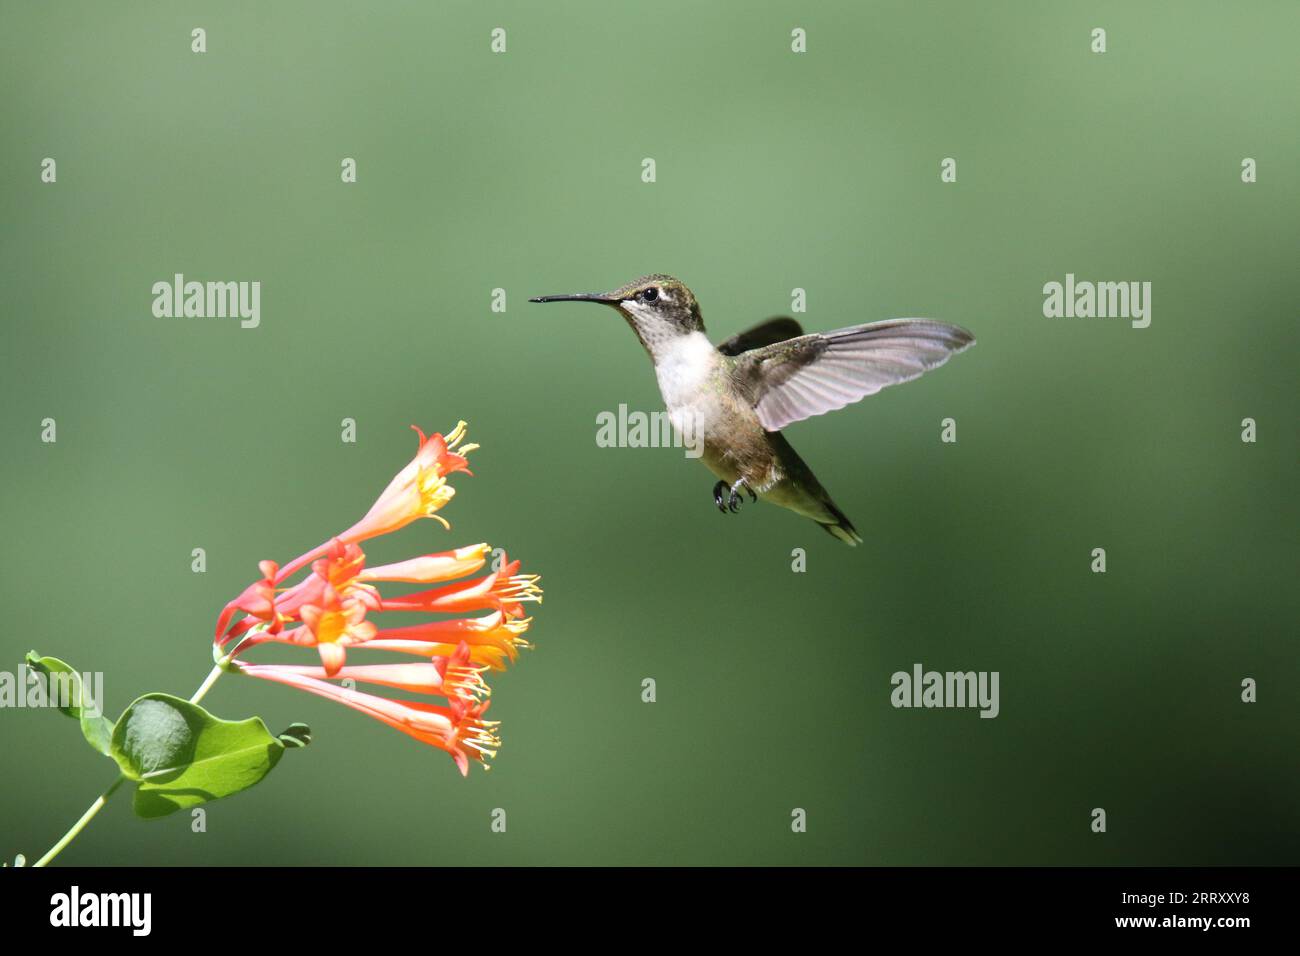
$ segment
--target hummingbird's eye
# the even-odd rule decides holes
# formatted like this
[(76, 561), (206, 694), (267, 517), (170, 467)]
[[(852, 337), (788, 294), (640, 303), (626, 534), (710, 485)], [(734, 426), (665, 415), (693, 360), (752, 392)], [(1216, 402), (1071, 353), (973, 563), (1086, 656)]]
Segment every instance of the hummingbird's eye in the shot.
[(642, 293), (642, 298), (648, 302), (653, 302), (657, 300), (659, 293), (657, 288), (652, 287), (645, 289)]

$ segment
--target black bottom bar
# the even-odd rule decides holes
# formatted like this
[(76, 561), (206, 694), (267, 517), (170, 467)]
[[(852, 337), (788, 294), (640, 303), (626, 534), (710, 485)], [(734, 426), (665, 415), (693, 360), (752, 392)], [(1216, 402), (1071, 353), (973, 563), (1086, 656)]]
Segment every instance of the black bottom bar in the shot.
[(634, 925), (656, 935), (669, 930), (729, 935), (733, 942), (750, 936), (847, 926), (860, 934), (922, 933), (924, 938), (1019, 939), (1048, 934), (1130, 936), (1137, 940), (1238, 939), (1242, 933), (1279, 932), (1287, 926), (1296, 883), (1295, 868), (1026, 868), (660, 869), (169, 869), (6, 869), (0, 877), (0, 907), (7, 927), (24, 932), (190, 940), (216, 926), (237, 935), (292, 926), (296, 944), (316, 938), (337, 941), (344, 927), (443, 923), (438, 937), (455, 936), (460, 920), (490, 935), (495, 922), (526, 929), (531, 919), (548, 932), (567, 927), (617, 943)]

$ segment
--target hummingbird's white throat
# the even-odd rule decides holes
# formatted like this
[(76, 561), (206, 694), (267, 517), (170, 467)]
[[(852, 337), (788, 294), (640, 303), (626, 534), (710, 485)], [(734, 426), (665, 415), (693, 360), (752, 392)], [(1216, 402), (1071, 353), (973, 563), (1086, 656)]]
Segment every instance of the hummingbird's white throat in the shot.
[(675, 426), (684, 434), (708, 435), (716, 408), (707, 385), (718, 364), (719, 353), (702, 332), (682, 333), (678, 331), (652, 348), (656, 375), (662, 397)]
[(657, 363), (660, 359), (660, 350), (674, 339), (683, 337), (683, 332), (671, 319), (664, 315), (654, 306), (635, 299), (626, 299), (619, 303), (622, 310), (630, 316), (640, 338)]

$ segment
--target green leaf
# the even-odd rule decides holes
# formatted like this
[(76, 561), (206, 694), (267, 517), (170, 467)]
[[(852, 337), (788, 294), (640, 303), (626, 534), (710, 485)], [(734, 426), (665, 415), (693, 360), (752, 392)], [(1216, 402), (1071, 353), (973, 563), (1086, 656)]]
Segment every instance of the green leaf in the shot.
[(286, 746), (270, 734), (262, 720), (255, 716), (239, 722), (216, 718), (200, 706), (166, 694), (151, 693), (134, 700), (118, 721), (112, 736), (112, 755), (126, 776), (140, 782), (134, 798), (134, 811), (141, 817), (154, 818), (237, 793), (259, 782), (278, 762)]
[(40, 656), (34, 649), (26, 654), (26, 663), (33, 669), (45, 675), (49, 682), (51, 700), (67, 700), (68, 705), (58, 707), (62, 713), (79, 721), (85, 738), (93, 748), (105, 755), (110, 755), (111, 741), (114, 729), (114, 723), (96, 712), (97, 707), (102, 707), (103, 701), (94, 702), (86, 692), (79, 673), (66, 663), (56, 658)]

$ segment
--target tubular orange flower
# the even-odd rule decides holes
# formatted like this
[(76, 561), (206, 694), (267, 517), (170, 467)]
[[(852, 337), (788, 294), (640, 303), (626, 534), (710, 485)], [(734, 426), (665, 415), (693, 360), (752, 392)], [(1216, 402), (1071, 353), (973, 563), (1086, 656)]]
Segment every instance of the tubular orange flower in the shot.
[(377, 630), (374, 624), (365, 620), (366, 605), (356, 598), (341, 598), (331, 585), (324, 585), (321, 604), (303, 604), (300, 610), (301, 619), (314, 641), (327, 674), (332, 677), (344, 664), (346, 646), (363, 643), (373, 637)]
[[(503, 556), (498, 570), (477, 578), (464, 577), (482, 569), (491, 550), (485, 542), (367, 569), (361, 542), (400, 528), (421, 517), (432, 517), (449, 527), (436, 512), (455, 494), (445, 476), (467, 469), (464, 455), (478, 446), (464, 445), (454, 452), (466, 434), (463, 421), (445, 438), (420, 432), (420, 445), (413, 460), (392, 480), (360, 522), (282, 567), (270, 560), (259, 563), (262, 576), (225, 607), (218, 619), (215, 643), (219, 649), (232, 648), (219, 659), (230, 670), (304, 689), (356, 709), (450, 753), (464, 774), (471, 760), (483, 762), (497, 750), (496, 722), (482, 720), (490, 690), (483, 676), (489, 669), (501, 670), (531, 643), (522, 638), (532, 619), (523, 617), (522, 603), (542, 601), (538, 575), (519, 573), (520, 563)], [(315, 648), (321, 666), (248, 663), (239, 656), (266, 643)], [(447, 618), (380, 630), (369, 617), (388, 611), (449, 615), (485, 609), (493, 612), (480, 618)], [(329, 681), (348, 679), (445, 699), (446, 705), (392, 699), (336, 686)], [(425, 659), (417, 663), (347, 665), (348, 648), (405, 653)], [(377, 585), (390, 582), (441, 585), (404, 596), (382, 597)], [(285, 584), (295, 572), (310, 564), (310, 570), (297, 584)]]
[(317, 680), (334, 679), (376, 684), (414, 693), (436, 694), (449, 700), (458, 699), (471, 703), (485, 701), (492, 693), (481, 675), (487, 667), (471, 663), (469, 646), (463, 643), (446, 656), (431, 656), (427, 662), (352, 666), (344, 667), (330, 675), (324, 668), (298, 665), (240, 665), (255, 676), (271, 671), (310, 677)]
[(312, 562), (312, 572), (297, 585), (284, 590), (274, 605), (280, 621), (299, 619), (303, 606), (318, 605), (330, 601), (326, 590), (331, 589), (343, 599), (357, 601), (368, 610), (379, 610), (381, 601), (374, 587), (360, 582), (358, 575), (364, 570), (365, 554), (357, 544), (345, 544), (335, 537), (328, 545), (327, 556)]
[(427, 437), (417, 426), (412, 426), (421, 438), (415, 457), (390, 483), (361, 521), (338, 537), (345, 541), (358, 542), (394, 531), (422, 517), (432, 517), (449, 529), (449, 524), (435, 513), (454, 497), (455, 489), (446, 482), (446, 476), (460, 470), (470, 474), (465, 455), (479, 446), (471, 444), (462, 447), (459, 454), (453, 452), (466, 433), (466, 423), (462, 421), (445, 438), (438, 433)]
[(463, 775), (467, 775), (470, 759), (482, 762), (495, 757), (501, 742), (494, 731), (499, 722), (482, 720), (488, 705), (484, 703), (467, 703), (459, 698), (453, 698), (447, 706), (385, 698), (330, 684), (315, 678), (272, 665), (240, 664), (240, 673), (286, 684), (338, 702), (369, 715), (421, 741), (442, 749), (452, 756)]
[(542, 594), (537, 584), (538, 576), (517, 574), (520, 562), (509, 563), (503, 553), (503, 569), (486, 576), (396, 598), (382, 599), (382, 610), (393, 610), (457, 613), (488, 609), (500, 611), (510, 618), (522, 617), (522, 602), (541, 601)]
[(227, 604), (217, 621), (216, 633), (219, 640), (234, 614), (243, 611), (251, 617), (264, 621), (270, 621), (274, 618), (275, 598), (275, 588), (274, 581), (279, 569), (275, 561), (265, 560), (259, 563), (259, 569), (263, 574), (263, 579), (250, 585), (236, 598)]
[(477, 571), (484, 565), (489, 548), (486, 542), (442, 553), (423, 556), (396, 563), (363, 570), (358, 574), (358, 580), (418, 583), (432, 583), (448, 580)]
[(381, 630), (367, 644), (367, 648), (428, 656), (448, 654), (460, 641), (469, 645), (471, 662), (486, 665), (495, 670), (504, 670), (507, 661), (514, 662), (520, 649), (530, 649), (533, 645), (522, 636), (530, 626), (532, 618), (508, 620), (501, 611), (480, 618), (436, 621), (414, 626)]
[[(397, 530), (422, 517), (434, 518), (449, 530), (451, 526), (436, 512), (454, 497), (454, 488), (446, 483), (446, 476), (459, 471), (470, 474), (466, 455), (480, 446), (468, 443), (458, 448), (467, 431), (467, 424), (461, 420), (446, 437), (438, 433), (428, 436), (417, 426), (412, 425), (420, 439), (416, 455), (391, 481), (363, 518), (346, 531), (335, 537), (345, 543), (357, 543)], [(305, 553), (279, 570), (275, 580), (279, 583), (326, 551), (332, 544), (327, 542)]]

